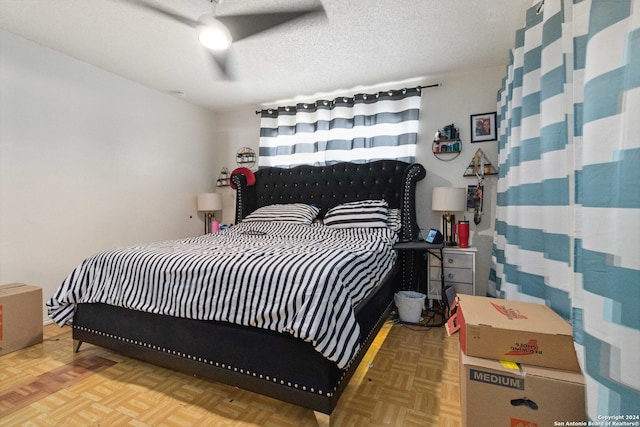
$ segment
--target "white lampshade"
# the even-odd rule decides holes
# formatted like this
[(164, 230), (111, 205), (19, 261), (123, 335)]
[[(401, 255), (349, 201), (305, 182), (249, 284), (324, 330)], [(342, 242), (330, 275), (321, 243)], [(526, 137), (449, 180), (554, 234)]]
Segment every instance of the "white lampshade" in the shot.
[(434, 187), (432, 194), (432, 210), (436, 211), (451, 212), (458, 212), (466, 210), (466, 205), (467, 193), (465, 188), (449, 187)]
[(220, 195), (216, 193), (202, 193), (197, 195), (197, 211), (203, 211), (208, 212), (217, 211), (222, 209), (222, 200)]

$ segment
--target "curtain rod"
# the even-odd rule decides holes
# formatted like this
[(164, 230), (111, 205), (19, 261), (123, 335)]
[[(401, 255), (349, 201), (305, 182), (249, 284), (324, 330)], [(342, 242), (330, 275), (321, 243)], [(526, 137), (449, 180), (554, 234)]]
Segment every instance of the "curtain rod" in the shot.
[[(429, 88), (438, 87), (442, 86), (442, 83), (437, 83), (435, 84), (425, 85), (419, 86), (414, 87), (416, 88), (422, 89)], [(262, 110), (256, 110), (255, 112), (256, 116), (257, 114), (261, 114)]]

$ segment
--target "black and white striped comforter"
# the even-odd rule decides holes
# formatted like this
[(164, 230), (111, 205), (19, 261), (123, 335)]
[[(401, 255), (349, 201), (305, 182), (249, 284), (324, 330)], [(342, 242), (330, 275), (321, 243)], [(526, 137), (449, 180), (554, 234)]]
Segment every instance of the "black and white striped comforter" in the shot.
[(318, 225), (305, 225), (271, 222), (247, 222), (218, 233), (187, 239), (161, 242), (106, 251), (87, 259), (70, 274), (47, 304), (50, 317), (60, 325), (72, 319), (76, 303), (102, 303), (159, 314), (196, 319), (224, 321), (287, 333), (312, 343), (319, 352), (342, 368), (347, 366), (358, 351), (359, 328), (352, 308), (370, 293), (391, 268), (397, 256), (392, 248), (397, 235), (389, 229), (336, 229)]

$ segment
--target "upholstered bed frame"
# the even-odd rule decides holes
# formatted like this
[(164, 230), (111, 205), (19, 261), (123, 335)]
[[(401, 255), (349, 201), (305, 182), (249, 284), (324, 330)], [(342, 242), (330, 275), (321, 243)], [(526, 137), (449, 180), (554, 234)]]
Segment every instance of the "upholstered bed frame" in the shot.
[[(349, 380), (392, 308), (393, 294), (402, 287), (403, 277), (411, 276), (411, 269), (416, 268), (415, 260), (402, 251), (394, 268), (371, 296), (356, 307), (356, 317), (361, 329), (361, 349), (353, 363), (344, 371), (315, 351), (311, 345), (289, 335), (221, 322), (196, 320), (158, 315), (101, 304), (78, 304), (73, 321), (73, 335), (75, 351), (79, 350), (81, 342), (88, 342), (117, 351), (126, 355), (183, 372), (209, 378), (309, 408), (321, 414), (331, 414)], [(321, 218), (329, 208), (348, 201), (371, 199), (386, 199), (391, 208), (401, 209), (402, 224), (399, 234), (402, 241), (415, 240), (418, 232), (415, 214), (415, 190), (417, 182), (426, 175), (422, 165), (390, 160), (384, 160), (365, 164), (341, 163), (323, 167), (303, 166), (290, 169), (266, 168), (255, 172), (255, 185), (248, 186), (245, 175), (233, 175), (232, 180), (237, 188), (236, 222), (240, 221), (253, 210), (270, 204), (299, 202), (318, 205)]]

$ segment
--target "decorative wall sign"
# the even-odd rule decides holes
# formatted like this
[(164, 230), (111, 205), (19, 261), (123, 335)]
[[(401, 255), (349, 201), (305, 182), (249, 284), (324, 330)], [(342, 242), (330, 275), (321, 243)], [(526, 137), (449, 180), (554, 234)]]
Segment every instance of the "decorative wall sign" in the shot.
[(474, 212), (474, 222), (477, 226), (481, 222), (481, 218), (483, 213), (483, 198), (484, 186), (480, 181), (477, 185), (469, 185), (467, 193), (467, 210)]

